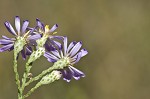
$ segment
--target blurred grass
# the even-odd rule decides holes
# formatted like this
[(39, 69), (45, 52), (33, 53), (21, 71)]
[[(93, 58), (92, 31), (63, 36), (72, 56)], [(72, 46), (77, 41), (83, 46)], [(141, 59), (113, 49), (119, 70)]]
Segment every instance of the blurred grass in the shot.
[[(4, 27), (3, 23), (7, 20), (11, 21), (13, 24), (14, 16), (19, 15), (23, 19), (30, 19), (30, 26), (35, 26), (35, 18), (40, 18), (44, 23), (52, 25), (56, 23), (59, 24), (58, 33), (60, 35), (65, 35), (69, 37), (69, 42), (74, 40), (78, 41), (83, 40), (83, 45), (90, 53), (75, 66), (85, 72), (86, 76), (78, 81), (73, 80), (71, 83), (67, 83), (61, 80), (51, 85), (47, 85), (40, 88), (32, 95), (28, 99), (85, 99), (149, 99), (150, 95), (150, 52), (150, 27), (150, 11), (149, 13), (150, 5), (150, 1), (144, 0), (77, 0), (54, 0), (56, 1), (48, 0), (38, 0), (34, 1), (28, 0), (0, 0), (0, 34), (3, 35), (11, 36)], [(17, 99), (17, 91), (16, 86), (14, 82), (14, 76), (12, 66), (12, 53), (5, 52), (0, 54), (0, 99)], [(42, 69), (49, 65), (43, 57), (42, 60), (38, 60), (34, 65), (33, 71), (36, 75)], [(23, 70), (23, 66), (19, 68)], [(20, 65), (22, 62), (20, 59)]]

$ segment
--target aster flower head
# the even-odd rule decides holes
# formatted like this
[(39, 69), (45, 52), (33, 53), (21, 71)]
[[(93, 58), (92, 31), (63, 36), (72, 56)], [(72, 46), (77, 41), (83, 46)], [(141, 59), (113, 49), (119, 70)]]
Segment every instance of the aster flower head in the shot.
[(8, 50), (9, 51), (13, 50), (14, 49), (14, 45), (17, 40), (20, 39), (24, 40), (25, 45), (23, 49), (22, 51), (21, 49), (21, 53), (24, 60), (26, 58), (26, 54), (31, 54), (32, 50), (32, 48), (28, 45), (30, 40), (34, 40), (35, 39), (35, 35), (33, 36), (29, 34), (33, 31), (31, 30), (27, 31), (27, 28), (29, 24), (29, 21), (28, 20), (24, 20), (21, 28), (20, 22), (20, 18), (21, 17), (17, 16), (15, 18), (15, 30), (10, 23), (11, 22), (6, 21), (4, 24), (7, 29), (11, 34), (15, 36), (14, 38), (9, 38), (5, 36), (2, 36), (3, 39), (0, 39), (0, 44), (4, 46), (0, 48), (0, 52), (3, 52)]
[(45, 48), (49, 51), (54, 50), (55, 45), (56, 46), (60, 48), (61, 48), (61, 44), (57, 41), (55, 40), (62, 40), (62, 36), (55, 36), (53, 35), (57, 33), (58, 32), (54, 32), (58, 27), (58, 25), (56, 24), (51, 27), (53, 28), (49, 28), (49, 25), (44, 25), (37, 17), (36, 21), (38, 29), (37, 28), (35, 33), (37, 33), (41, 34), (41, 37), (47, 35), (48, 35), (48, 37), (45, 44), (44, 43)]
[(82, 42), (75, 42), (75, 41), (70, 43), (68, 47), (67, 42), (67, 37), (64, 37), (63, 44), (63, 48), (58, 50), (56, 50), (49, 52), (45, 52), (44, 56), (46, 57), (49, 62), (54, 62), (52, 63), (59, 61), (57, 60), (63, 59), (67, 60), (69, 62), (68, 66), (64, 69), (62, 69), (60, 70), (62, 74), (64, 80), (67, 80), (65, 81), (70, 82), (72, 77), (77, 80), (81, 78), (79, 77), (85, 77), (85, 74), (81, 71), (77, 69), (74, 67), (72, 66), (75, 64), (82, 58), (80, 57), (86, 56), (84, 55), (88, 54), (87, 50), (85, 49), (81, 49), (82, 45)]

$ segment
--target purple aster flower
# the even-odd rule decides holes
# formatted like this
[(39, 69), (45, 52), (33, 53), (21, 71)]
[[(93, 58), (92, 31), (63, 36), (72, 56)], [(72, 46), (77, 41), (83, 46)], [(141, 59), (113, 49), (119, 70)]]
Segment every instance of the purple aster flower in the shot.
[(49, 36), (44, 46), (45, 46), (46, 50), (51, 51), (55, 49), (55, 45), (56, 46), (61, 49), (62, 48), (61, 45), (57, 40), (63, 40), (63, 37), (61, 36), (54, 36), (52, 35), (56, 33), (57, 32), (53, 32), (58, 28), (58, 25), (56, 24), (50, 29), (49, 30), (49, 25), (45, 25), (37, 18), (36, 20), (38, 29), (35, 30), (37, 31), (33, 33), (35, 33), (39, 34), (37, 33), (41, 34), (41, 38), (44, 34), (50, 35)]
[[(29, 31), (27, 31), (27, 28), (29, 24), (29, 21), (27, 20), (23, 21), (22, 28), (20, 25), (20, 20), (19, 16), (16, 16), (15, 19), (15, 29), (14, 29), (10, 23), (11, 22), (6, 21), (4, 24), (7, 29), (11, 34), (15, 36), (15, 38), (9, 38), (5, 36), (2, 36), (3, 39), (0, 39), (0, 44), (4, 46), (0, 48), (0, 52), (9, 51), (13, 50), (14, 48), (14, 44), (16, 40), (17, 42), (17, 37), (22, 37), (26, 40), (26, 44), (21, 52), (23, 59), (27, 58), (26, 57), (26, 55), (30, 55), (32, 51), (32, 49), (30, 45), (34, 45), (33, 44), (29, 42), (35, 40), (40, 37), (38, 36), (40, 35), (30, 35), (33, 31), (33, 29)], [(16, 31), (14, 30), (16, 29)]]
[(71, 82), (70, 81), (72, 77), (77, 80), (81, 78), (79, 77), (85, 77), (85, 74), (81, 71), (77, 69), (74, 67), (72, 66), (76, 63), (82, 58), (80, 57), (86, 56), (84, 55), (88, 54), (87, 50), (85, 49), (81, 49), (82, 43), (83, 42), (75, 42), (75, 41), (70, 43), (68, 47), (67, 44), (67, 37), (64, 37), (63, 44), (63, 48), (61, 49), (52, 51), (48, 53), (49, 52), (45, 52), (44, 56), (46, 57), (49, 62), (54, 62), (52, 63), (56, 62), (61, 59), (67, 59), (69, 61), (69, 65), (64, 69), (60, 70), (63, 76), (63, 79), (67, 81), (67, 82)]

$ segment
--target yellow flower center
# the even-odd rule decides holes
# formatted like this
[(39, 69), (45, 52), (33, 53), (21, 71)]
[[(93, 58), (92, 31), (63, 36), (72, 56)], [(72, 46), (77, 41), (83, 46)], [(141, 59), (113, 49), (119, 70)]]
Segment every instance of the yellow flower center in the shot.
[(46, 25), (45, 28), (45, 33), (48, 33), (50, 31), (49, 26), (50, 25)]

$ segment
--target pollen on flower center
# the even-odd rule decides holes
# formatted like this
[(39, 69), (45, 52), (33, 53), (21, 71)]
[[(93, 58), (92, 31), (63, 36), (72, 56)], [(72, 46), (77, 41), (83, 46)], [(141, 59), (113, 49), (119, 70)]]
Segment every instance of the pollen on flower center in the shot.
[(49, 25), (46, 25), (45, 28), (45, 33), (48, 33), (50, 29), (49, 30)]
[(71, 58), (69, 57), (63, 57), (63, 58), (66, 62), (67, 64), (71, 64)]

